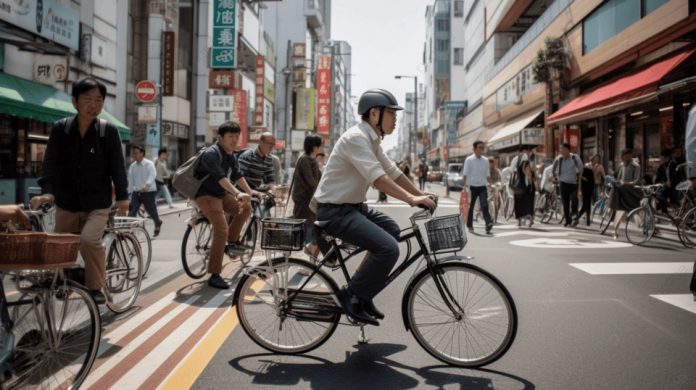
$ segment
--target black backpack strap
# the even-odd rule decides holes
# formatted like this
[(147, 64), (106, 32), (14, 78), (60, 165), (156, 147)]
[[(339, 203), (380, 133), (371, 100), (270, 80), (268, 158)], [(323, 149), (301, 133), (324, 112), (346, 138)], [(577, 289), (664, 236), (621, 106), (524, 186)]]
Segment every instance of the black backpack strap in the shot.
[(66, 117), (64, 120), (64, 131), (66, 135), (69, 135), (72, 124), (74, 122), (75, 116), (69, 116), (71, 117)]

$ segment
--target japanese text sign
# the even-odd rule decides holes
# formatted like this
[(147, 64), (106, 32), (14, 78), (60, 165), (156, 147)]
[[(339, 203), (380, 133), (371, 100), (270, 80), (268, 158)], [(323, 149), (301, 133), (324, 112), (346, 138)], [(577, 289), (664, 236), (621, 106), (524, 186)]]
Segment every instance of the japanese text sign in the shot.
[(236, 68), (236, 57), (237, 35), (236, 27), (237, 11), (237, 0), (214, 0), (213, 7), (213, 30), (211, 56), (211, 68)]
[(317, 75), (317, 133), (329, 134), (331, 121), (331, 56), (325, 55), (319, 56)]

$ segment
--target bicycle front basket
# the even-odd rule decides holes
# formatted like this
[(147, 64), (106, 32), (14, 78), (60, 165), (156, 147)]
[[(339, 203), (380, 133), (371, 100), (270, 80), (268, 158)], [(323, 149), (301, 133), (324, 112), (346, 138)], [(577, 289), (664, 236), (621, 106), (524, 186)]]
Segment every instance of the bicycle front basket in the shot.
[(464, 231), (462, 218), (460, 214), (449, 215), (433, 218), (425, 223), (431, 253), (435, 254), (438, 253), (455, 252), (460, 250), (467, 244), (467, 239)]
[(301, 250), (304, 244), (304, 230), (303, 226), (305, 219), (268, 218), (264, 218), (262, 223), (261, 248), (268, 250), (291, 251), (296, 251)]

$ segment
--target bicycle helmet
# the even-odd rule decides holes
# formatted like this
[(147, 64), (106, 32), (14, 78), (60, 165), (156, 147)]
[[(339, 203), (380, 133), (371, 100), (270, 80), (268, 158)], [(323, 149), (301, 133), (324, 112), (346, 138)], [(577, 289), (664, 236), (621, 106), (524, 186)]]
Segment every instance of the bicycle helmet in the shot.
[(377, 88), (373, 89), (369, 89), (361, 95), (358, 105), (358, 112), (361, 116), (374, 107), (380, 107), (380, 112), (379, 119), (376, 127), (380, 130), (382, 138), (384, 137), (384, 133), (382, 129), (382, 122), (384, 110), (386, 108), (397, 110), (403, 110), (404, 108), (398, 105), (398, 102), (394, 96), (389, 91), (382, 89)]

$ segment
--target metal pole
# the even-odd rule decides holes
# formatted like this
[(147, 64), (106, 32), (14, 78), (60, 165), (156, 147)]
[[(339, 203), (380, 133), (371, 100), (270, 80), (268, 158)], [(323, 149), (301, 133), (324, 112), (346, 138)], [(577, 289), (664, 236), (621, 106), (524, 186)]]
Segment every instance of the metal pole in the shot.
[[(416, 129), (416, 133), (418, 133), (418, 83), (418, 79), (416, 74), (414, 77), (414, 128)], [(417, 147), (416, 149), (416, 155), (417, 153)], [(411, 136), (411, 134), (408, 135)]]

